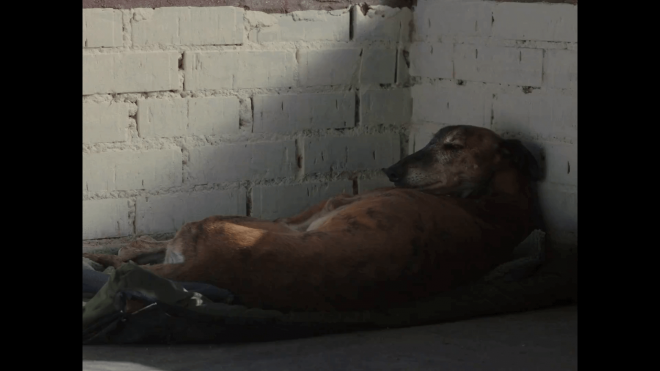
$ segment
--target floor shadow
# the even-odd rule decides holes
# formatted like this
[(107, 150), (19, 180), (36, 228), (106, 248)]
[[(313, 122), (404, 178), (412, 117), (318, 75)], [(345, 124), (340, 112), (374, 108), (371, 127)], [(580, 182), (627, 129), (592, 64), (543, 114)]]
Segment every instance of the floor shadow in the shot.
[(187, 370), (315, 370), (478, 370), (577, 370), (577, 305), (557, 307), (536, 311), (440, 324), (399, 329), (325, 336), (313, 338), (248, 344), (165, 346), (83, 346), (83, 370), (160, 370), (164, 371)]

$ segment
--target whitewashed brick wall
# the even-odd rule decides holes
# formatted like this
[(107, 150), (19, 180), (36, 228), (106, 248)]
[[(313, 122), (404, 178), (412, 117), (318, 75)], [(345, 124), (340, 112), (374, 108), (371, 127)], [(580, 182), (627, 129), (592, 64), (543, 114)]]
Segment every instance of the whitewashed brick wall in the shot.
[(410, 50), (413, 110), (408, 152), (424, 147), (434, 132), (447, 125), (466, 124), (490, 128), (504, 137), (521, 139), (534, 149), (545, 169), (545, 179), (539, 187), (542, 208), (550, 239), (560, 245), (577, 245), (577, 5), (563, 4), (502, 2), (466, 0), (419, 0), (413, 12), (415, 30)]
[[(352, 193), (389, 185), (378, 170), (400, 160), (412, 109), (408, 67), (404, 56), (410, 43), (411, 10), (376, 7), (364, 15), (359, 7), (332, 11), (308, 11), (271, 15), (232, 7), (168, 8), (150, 9), (83, 9), (83, 241), (174, 233), (182, 224), (212, 215), (246, 215), (270, 219), (294, 214), (324, 199), (342, 192)], [(556, 79), (563, 78), (558, 69)]]
[(183, 223), (212, 215), (247, 215), (269, 219), (290, 215), (340, 192), (353, 193), (390, 185), (377, 170), (426, 144), (432, 134), (445, 125), (464, 124), (488, 127), (507, 138), (521, 138), (535, 150), (545, 170), (545, 179), (540, 185), (541, 204), (551, 240), (560, 244), (577, 244), (577, 6), (565, 4), (499, 2), (471, 0), (419, 0), (414, 10), (372, 7), (365, 15), (359, 7), (332, 11), (308, 11), (273, 15), (230, 7), (133, 9), (83, 9), (83, 240), (174, 233)]

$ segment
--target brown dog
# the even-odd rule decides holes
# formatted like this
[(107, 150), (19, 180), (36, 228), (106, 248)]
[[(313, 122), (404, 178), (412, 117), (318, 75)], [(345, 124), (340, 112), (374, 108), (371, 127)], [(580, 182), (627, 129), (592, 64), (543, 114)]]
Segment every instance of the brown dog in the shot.
[(538, 168), (532, 154), (517, 141), (504, 140), (488, 129), (469, 126), (452, 126), (441, 129), (426, 147), (384, 170), (396, 187), (381, 189), (355, 196), (341, 195), (322, 202), (294, 217), (270, 221), (238, 216), (215, 216), (184, 225), (172, 240), (161, 242), (143, 239), (133, 242), (117, 256), (83, 254), (103, 264), (116, 266), (144, 255), (165, 252), (165, 263), (144, 267), (156, 274), (172, 280), (204, 282), (233, 291), (248, 306), (286, 310), (358, 310), (378, 308), (442, 292), (482, 276), (495, 266), (506, 261), (514, 248), (532, 232), (530, 180), (539, 179)]

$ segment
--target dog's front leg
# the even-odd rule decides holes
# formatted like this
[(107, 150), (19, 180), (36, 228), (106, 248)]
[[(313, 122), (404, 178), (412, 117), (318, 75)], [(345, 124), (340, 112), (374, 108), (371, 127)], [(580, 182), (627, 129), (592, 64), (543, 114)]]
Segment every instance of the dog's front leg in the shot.
[(105, 266), (111, 266), (118, 269), (124, 262), (133, 261), (138, 264), (147, 264), (162, 263), (164, 259), (167, 248), (170, 241), (157, 241), (150, 237), (146, 236), (142, 236), (119, 250), (118, 255), (96, 254), (83, 253), (83, 257), (87, 258)]
[(124, 262), (131, 260), (139, 264), (154, 264), (163, 263), (168, 246), (171, 240), (165, 241), (157, 241), (149, 237), (143, 236), (132, 242), (127, 246), (119, 250), (118, 257)]

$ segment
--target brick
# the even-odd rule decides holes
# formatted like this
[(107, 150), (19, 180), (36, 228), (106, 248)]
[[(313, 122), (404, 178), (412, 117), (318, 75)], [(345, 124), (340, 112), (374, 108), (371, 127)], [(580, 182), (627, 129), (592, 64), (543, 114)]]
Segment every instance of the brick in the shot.
[(529, 138), (535, 140), (564, 140), (577, 138), (578, 112), (577, 96), (573, 94), (557, 93), (550, 92), (546, 93), (535, 91), (529, 94), (520, 93), (516, 94), (498, 94), (493, 100), (493, 120), (492, 129), (499, 133), (506, 133), (515, 137)]
[(578, 211), (577, 188), (557, 186), (543, 182), (539, 184), (538, 195), (539, 193), (539, 203), (546, 227), (549, 232), (577, 233), (578, 215)]
[(290, 51), (207, 51), (203, 52), (184, 52), (185, 90), (218, 89), (263, 88), (290, 87), (295, 86), (294, 73), (296, 62), (295, 55)]
[(275, 133), (289, 133), (297, 131), (313, 129), (346, 128), (355, 126), (355, 92), (341, 92), (339, 93), (303, 94), (289, 95), (258, 95), (253, 98), (254, 110), (254, 123), (253, 132), (258, 133), (268, 132)]
[(408, 153), (411, 154), (425, 147), (430, 141), (437, 132), (443, 127), (449, 125), (443, 124), (428, 124), (415, 126), (411, 129), (409, 138), (408, 149)]
[(552, 41), (577, 42), (577, 6), (566, 4), (551, 4), (535, 3), (531, 4), (509, 2), (505, 3), (498, 3), (495, 7), (493, 13), (494, 22), (492, 32), (493, 37), (506, 39), (527, 40)]
[(242, 180), (249, 177), (250, 173), (251, 148), (251, 144), (225, 144), (223, 143), (217, 146), (207, 146), (189, 149), (189, 169), (191, 180), (193, 184), (203, 184)]
[(240, 120), (239, 116), (240, 108), (240, 102), (238, 97), (214, 97), (194, 98), (188, 100), (189, 108), (189, 133), (197, 135), (238, 134), (240, 127)]
[(393, 183), (384, 175), (380, 175), (370, 179), (362, 179), (358, 180), (358, 189), (359, 195), (375, 189), (393, 187)]
[(121, 11), (113, 9), (83, 9), (83, 48), (108, 47), (119, 47), (123, 46), (123, 34), (122, 15)]
[(402, 48), (398, 50), (397, 63), (397, 71), (396, 84), (400, 86), (401, 85), (406, 85), (410, 83), (410, 73), (409, 69), (410, 65), (410, 55), (408, 50)]
[(83, 95), (111, 93), (118, 93), (141, 92), (175, 90), (179, 89), (178, 64), (179, 52), (131, 52), (129, 53), (88, 54), (83, 54)]
[(204, 135), (235, 134), (239, 133), (239, 115), (240, 103), (237, 97), (203, 97), (199, 98), (177, 99), (144, 99), (138, 100), (137, 124), (140, 137), (168, 137), (190, 135)]
[(133, 9), (133, 16), (131, 20), (131, 27), (132, 41), (134, 46), (159, 45), (214, 45), (243, 44), (243, 23), (244, 9), (235, 7), (163, 7), (154, 9)]
[(300, 82), (301, 86), (342, 85), (349, 85), (356, 81), (356, 76), (360, 62), (361, 49), (328, 49), (324, 50), (298, 50)]
[[(269, 14), (259, 11), (252, 11), (246, 10), (244, 17), (245, 28), (250, 31), (248, 31), (247, 38), (254, 42), (261, 42), (270, 41), (265, 37), (266, 33), (264, 33), (261, 41), (259, 41), (258, 33), (264, 28), (275, 27), (278, 23), (278, 17), (275, 16), (278, 14)], [(267, 35), (275, 36), (275, 33)]]
[(271, 14), (277, 21), (276, 25), (269, 27), (264, 27), (257, 30), (257, 41), (261, 43), (266, 42), (283, 41), (333, 41), (346, 42), (350, 41), (350, 14), (348, 10), (336, 10), (331, 12), (323, 11), (299, 11), (286, 14)]
[(577, 89), (578, 82), (577, 51), (563, 50), (546, 50), (544, 57), (544, 84), (549, 87), (562, 88)]
[(461, 80), (500, 83), (523, 86), (541, 86), (542, 78), (543, 51), (538, 49), (493, 47), (466, 45), (455, 45), (454, 56), (454, 64), (455, 78)]
[(183, 61), (185, 78), (184, 83), (185, 90), (218, 89), (231, 89), (235, 88), (238, 71), (238, 67), (241, 61), (241, 54), (237, 51), (210, 51), (206, 52), (185, 52)]
[(397, 50), (395, 49), (371, 48), (366, 48), (363, 52), (360, 73), (360, 84), (392, 84), (395, 82)]
[(288, 87), (295, 85), (294, 74), (296, 60), (294, 54), (289, 51), (246, 51), (241, 53), (241, 62), (239, 66), (237, 80), (235, 86), (237, 88), (265, 88)]
[(118, 142), (122, 142), (126, 140), (129, 121), (129, 108), (127, 103), (105, 102), (98, 103), (94, 102), (85, 102), (83, 105), (83, 143)]
[(142, 197), (137, 198), (136, 211), (136, 235), (177, 232), (185, 223), (198, 221), (210, 216), (221, 215), (230, 216), (239, 215), (246, 216), (246, 191), (242, 189), (229, 190), (202, 191), (193, 193), (181, 193)]
[(541, 143), (545, 154), (545, 176), (544, 181), (549, 183), (565, 185), (577, 186), (578, 178), (577, 144), (557, 143)]
[(252, 217), (268, 220), (272, 220), (283, 217), (292, 217), (317, 204), (322, 201), (343, 193), (352, 194), (352, 181), (337, 181), (335, 182), (316, 184), (301, 184), (277, 186), (254, 186), (252, 192)]
[(406, 42), (410, 40), (410, 25), (412, 18), (412, 14), (409, 8), (392, 8), (385, 6), (371, 6), (366, 15), (362, 13), (360, 6), (352, 6), (353, 18), (354, 40), (358, 41), (371, 40), (382, 40)]
[(188, 99), (140, 99), (137, 103), (138, 108), (137, 115), (137, 126), (140, 137), (163, 137), (182, 136), (186, 134), (188, 125)]
[(412, 87), (413, 110), (412, 117), (413, 122), (426, 121), (450, 125), (471, 125), (485, 127), (489, 127), (491, 110), (491, 94), (482, 89), (465, 86), (440, 86), (423, 85)]
[(362, 94), (360, 103), (361, 125), (367, 126), (381, 124), (401, 125), (410, 121), (412, 106), (412, 102), (410, 89), (405, 89), (383, 90), (367, 90)]
[(415, 10), (414, 14), (416, 29), (415, 39), (436, 41), (443, 36), (455, 36), (484, 37), (491, 36), (492, 16), (494, 2), (481, 2), (479, 1), (465, 2), (427, 1), (425, 2), (420, 2)]
[(373, 169), (379, 169), (390, 166), (400, 159), (400, 142), (398, 134), (378, 134), (376, 135), (363, 135), (352, 137), (338, 137), (306, 138), (305, 143), (304, 165), (306, 174), (323, 173), (333, 171), (353, 171)]
[(236, 181), (259, 178), (266, 179), (294, 176), (297, 172), (296, 146), (294, 141), (285, 141), (281, 142), (270, 142), (235, 144), (222, 144), (215, 146), (206, 146), (189, 149), (190, 157), (190, 171), (191, 181), (195, 184), (204, 184)]
[(453, 44), (443, 43), (431, 43), (420, 42), (414, 43), (410, 46), (410, 62), (411, 60), (410, 73), (412, 76), (416, 76), (434, 78), (453, 78)]
[(102, 200), (91, 200), (83, 201), (83, 240), (90, 239), (97, 239), (127, 236), (133, 234), (133, 224), (129, 214), (129, 199), (104, 199)]
[(132, 190), (166, 188), (180, 186), (182, 178), (182, 156), (179, 149), (167, 149), (165, 150), (130, 151), (94, 153), (83, 153), (83, 190), (92, 192), (97, 191)]

